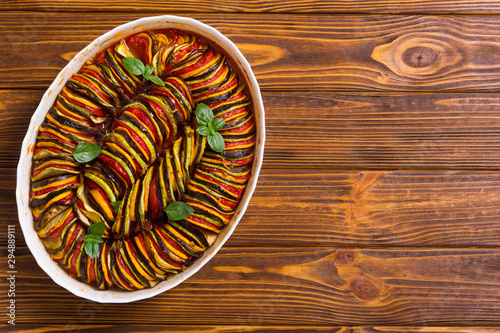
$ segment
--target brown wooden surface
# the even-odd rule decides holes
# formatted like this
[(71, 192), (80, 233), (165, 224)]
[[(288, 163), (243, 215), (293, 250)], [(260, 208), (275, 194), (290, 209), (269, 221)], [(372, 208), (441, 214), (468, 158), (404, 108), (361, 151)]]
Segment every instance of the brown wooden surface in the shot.
[[(268, 247), (226, 247), (197, 274), (177, 287), (154, 298), (130, 304), (98, 304), (75, 297), (64, 289), (54, 284), (40, 268), (33, 264), (32, 256), (25, 247), (17, 250), (16, 267), (22, 274), (16, 286), (19, 290), (17, 316), (38, 324), (65, 324), (71, 320), (77, 323), (96, 324), (123, 324), (126, 313), (126, 323), (139, 325), (146, 320), (159, 324), (206, 325), (213, 323), (237, 325), (270, 325), (280, 323), (310, 325), (384, 325), (388, 322), (397, 324), (484, 325), (495, 323), (499, 308), (493, 305), (500, 300), (500, 276), (498, 272), (500, 249), (474, 249), (412, 248), (383, 249), (315, 247)], [(48, 296), (56, 303), (42, 311), (49, 301)], [(153, 309), (162, 316), (152, 315)]]
[[(177, 326), (171, 325), (167, 328), (169, 333), (183, 333), (188, 332), (211, 333), (250, 332), (255, 333), (495, 333), (500, 332), (500, 328), (494, 327), (420, 327), (391, 326), (353, 327), (309, 326), (300, 326), (296, 325), (292, 326), (268, 325), (200, 325), (196, 326), (188, 325)], [(152, 332), (165, 332), (165, 326), (144, 324), (140, 325), (85, 325), (70, 324), (66, 325), (23, 325), (18, 327), (0, 326), (6, 332), (16, 332), (23, 329), (25, 332), (36, 333), (63, 332), (78, 332), (105, 333), (117, 331), (125, 333)]]
[[(194, 13), (189, 16), (211, 25), (233, 40), (249, 60), (263, 90), (283, 90), (289, 92), (298, 90), (329, 91), (427, 91), (431, 90), (488, 92), (500, 89), (500, 68), (497, 55), (500, 51), (500, 29), (498, 16), (438, 16), (271, 14), (267, 15)], [(96, 37), (118, 25), (134, 19), (152, 15), (148, 13), (129, 13), (97, 15), (93, 13), (41, 12), (15, 12), (4, 12), (0, 24), (0, 33), (6, 37), (0, 40), (0, 48), (10, 61), (0, 63), (0, 88), (45, 88), (66, 63), (65, 59), (80, 50)]]
[(291, 0), (285, 1), (263, 0), (218, 0), (212, 1), (208, 0), (158, 1), (153, 2), (144, 0), (130, 2), (122, 0), (115, 1), (111, 0), (100, 1), (96, 0), (87, 1), (83, 0), (3, 0), (0, 4), (0, 10), (37, 10), (51, 13), (57, 11), (71, 12), (75, 11), (82, 12), (143, 12), (164, 14), (169, 11), (174, 11), (186, 13), (213, 12), (229, 12), (272, 13), (276, 12), (291, 13), (362, 13), (366, 14), (375, 13), (431, 13), (450, 14), (454, 13), (469, 14), (500, 13), (500, 4), (494, 0), (457, 0), (452, 2), (444, 0), (429, 1), (423, 0), (404, 1), (382, 0), (376, 1), (354, 0)]
[[(0, 145), (0, 309), (7, 307), (7, 225), (16, 225), (16, 327), (9, 326), (3, 309), (0, 332), (315, 332), (366, 333), (386, 332), (463, 333), (500, 332), (500, 33), (500, 1), (492, 1), (218, 1), (2, 1), (0, 2)], [(76, 297), (54, 283), (35, 262), (21, 235), (15, 202), (15, 170), (24, 133), (42, 95), (62, 67), (89, 42), (120, 23), (155, 14), (182, 14), (212, 25), (233, 40), (249, 60), (261, 86), (266, 112), (267, 138), (263, 168), (254, 197), (236, 231), (218, 255), (197, 274), (178, 287), (151, 299), (120, 305), (93, 303)]]
[[(291, 94), (283, 92), (263, 91), (264, 104), (267, 110), (266, 119), (267, 138), (264, 162), (265, 168), (294, 168), (351, 169), (364, 170), (368, 169), (389, 170), (401, 169), (492, 170), (500, 170), (500, 119), (497, 111), (500, 106), (500, 94), (468, 93), (435, 93), (431, 95), (415, 93), (363, 93), (299, 92)], [(4, 107), (0, 109), (0, 115), (5, 121), (0, 123), (0, 167), (10, 168), (17, 166), (21, 144), (31, 116), (43, 94), (43, 90), (26, 90), (0, 89), (0, 102)]]
[[(492, 247), (500, 246), (500, 225), (498, 221), (500, 214), (500, 175), (496, 172), (446, 171), (348, 171), (286, 170), (264, 169), (259, 179), (259, 184), (251, 201), (249, 208), (237, 230), (225, 245), (238, 247), (275, 245), (291, 247), (296, 246), (455, 246)], [(15, 201), (15, 169), (0, 169), (6, 180), (0, 180), (0, 212), (0, 223), (8, 223), (17, 219)], [(1, 233), (0, 242), (7, 242), (6, 233)]]

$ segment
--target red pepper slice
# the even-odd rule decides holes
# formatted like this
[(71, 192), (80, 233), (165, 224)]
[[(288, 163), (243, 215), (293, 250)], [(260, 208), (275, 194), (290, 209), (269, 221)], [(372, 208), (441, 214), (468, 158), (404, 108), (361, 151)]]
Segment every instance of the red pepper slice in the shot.
[[(49, 166), (46, 167), (57, 167), (58, 169), (62, 169), (70, 171), (76, 171), (77, 169), (76, 167), (65, 165), (61, 165), (53, 164)], [(44, 168), (42, 169), (33, 170), (33, 175), (31, 176), (35, 177), (44, 170), (47, 168)]]
[[(216, 168), (203, 165), (200, 165), (196, 167), (199, 168), (203, 170), (215, 172), (224, 174), (225, 172), (224, 170)], [(249, 179), (251, 176), (251, 172), (248, 172), (246, 175), (242, 176), (231, 176), (231, 178), (243, 180)]]
[(241, 126), (236, 128), (229, 129), (220, 131), (219, 133), (222, 135), (229, 133), (242, 133), (252, 126), (254, 126), (255, 122), (254, 119), (251, 119), (245, 123)]
[[(135, 277), (126, 264), (123, 259), (120, 252), (116, 250), (115, 255), (117, 264), (119, 265), (121, 270), (124, 271), (127, 276), (130, 276), (131, 279), (136, 279)], [(124, 278), (125, 282), (127, 285), (127, 287), (129, 287), (132, 289), (138, 289), (131, 284)], [(122, 281), (121, 278), (120, 281)]]
[(89, 265), (89, 269), (87, 273), (89, 279), (89, 283), (92, 284), (93, 284), (97, 283), (97, 279), (95, 271), (95, 261), (96, 257), (95, 257), (92, 259), (90, 257), (85, 260), (91, 260), (90, 262)]
[(208, 104), (209, 107), (213, 110), (217, 108), (219, 106), (223, 104), (228, 104), (228, 103), (242, 99), (244, 99), (246, 96), (243, 89), (236, 94), (227, 99), (222, 101), (218, 101), (211, 103)]
[(110, 157), (101, 153), (98, 157), (100, 159), (117, 172), (129, 185), (129, 187), (132, 183), (132, 182), (126, 171), (123, 168), (117, 161)]
[(219, 232), (221, 229), (221, 228), (209, 222), (195, 216), (191, 216), (193, 215), (190, 216), (186, 219), (194, 222), (191, 223), (199, 224), (200, 225), (207, 226), (208, 228), (208, 229)]
[(238, 84), (238, 80), (236, 75), (231, 81), (227, 83), (215, 90), (210, 90), (202, 94), (198, 95), (196, 95), (195, 99), (197, 100), (201, 100), (205, 97), (211, 95), (212, 95), (215, 93), (222, 92), (230, 89), (231, 88), (236, 87)]
[(75, 75), (71, 78), (82, 83), (85, 85), (93, 91), (100, 97), (104, 99), (107, 103), (110, 103), (110, 99), (107, 95), (100, 91), (101, 90), (97, 87), (91, 82), (85, 78), (80, 75)]
[(153, 134), (156, 143), (160, 142), (159, 134), (158, 133), (154, 125), (149, 117), (145, 112), (144, 110), (137, 108), (129, 107), (124, 111), (128, 111), (135, 115), (144, 125), (150, 129)]
[(171, 111), (175, 112), (179, 112), (179, 113), (181, 116), (183, 121), (186, 121), (185, 116), (182, 111), (181, 113), (180, 111), (181, 109), (178, 102), (177, 101), (172, 95), (170, 91), (166, 90), (168, 91), (154, 89), (152, 92), (154, 94), (160, 94), (163, 96), (167, 97), (175, 107), (176, 109)]
[(124, 123), (120, 122), (119, 120), (115, 120), (113, 126), (114, 127), (123, 127), (132, 138), (139, 146), (145, 150), (146, 156), (150, 156), (152, 154), (151, 153), (146, 144), (129, 126)]
[(161, 256), (160, 257), (166, 261), (171, 265), (175, 267), (180, 269), (182, 266), (182, 264), (174, 261), (167, 256), (156, 242), (152, 237), (154, 237), (149, 234), (148, 236), (150, 244), (152, 244), (157, 253)]
[(154, 220), (158, 219), (160, 217), (159, 204), (158, 192), (156, 191), (158, 190), (157, 183), (157, 174), (155, 173), (151, 182), (150, 188), (149, 199), (149, 204), (151, 208), (152, 218)]
[(213, 58), (214, 56), (214, 52), (212, 48), (210, 47), (206, 53), (195, 63), (182, 69), (178, 70), (173, 73), (174, 74), (178, 76), (182, 76), (182, 75), (190, 72), (200, 68), (204, 66), (210, 62)]
[(254, 141), (254, 138), (247, 140), (243, 141), (227, 142), (225, 144), (225, 148), (228, 148), (240, 146), (244, 146), (249, 144), (253, 144), (255, 140)]
[(209, 182), (217, 185), (231, 193), (239, 198), (243, 192), (245, 190), (243, 189), (237, 188), (227, 184), (221, 182), (214, 178), (207, 175), (201, 173), (197, 170), (195, 173), (196, 176)]
[[(213, 198), (217, 201), (222, 205), (232, 208), (236, 207), (238, 205), (238, 201), (229, 200), (224, 198)], [(204, 189), (198, 186), (191, 184), (188, 185), (202, 193), (206, 193), (208, 192)], [(211, 194), (206, 194), (209, 195)]]
[(76, 218), (76, 214), (73, 212), (71, 212), (65, 220), (62, 225), (55, 230), (53, 232), (46, 236), (48, 238), (55, 238), (59, 237), (63, 229), (72, 221)]
[(75, 105), (85, 109), (100, 117), (105, 116), (107, 116), (107, 114), (103, 109), (99, 108), (95, 108), (89, 105), (83, 103), (77, 100), (72, 98), (63, 90), (62, 95), (68, 102)]
[(196, 88), (207, 85), (212, 82), (216, 81), (224, 72), (226, 67), (224, 66), (225, 65), (221, 66), (217, 72), (213, 75), (209, 79), (202, 82), (194, 83), (189, 85), (190, 87), (190, 89), (195, 90), (195, 88)]
[(83, 244), (84, 243), (82, 239), (76, 246), (76, 247), (71, 257), (70, 265), (69, 274), (75, 276), (77, 275), (76, 266), (76, 260), (77, 260)]
[(239, 115), (248, 112), (248, 110), (246, 106), (245, 106), (238, 108), (228, 112), (223, 112), (217, 115), (217, 119), (218, 118), (228, 119)]
[(50, 138), (55, 139), (60, 142), (64, 144), (69, 146), (76, 147), (76, 145), (74, 142), (70, 141), (64, 140), (58, 136), (55, 135), (55, 134), (48, 132), (40, 132), (38, 136), (39, 137), (46, 137)]
[(156, 230), (161, 237), (164, 242), (169, 244), (172, 248), (174, 248), (185, 255), (189, 257), (190, 257), (189, 253), (186, 252), (178, 243), (173, 240), (160, 229), (159, 228)]
[(44, 150), (47, 150), (52, 152), (56, 154), (61, 154), (69, 156), (71, 154), (60, 149), (51, 147), (41, 147), (36, 149), (34, 153), (34, 157), (35, 156), (40, 152)]
[(30, 197), (42, 195), (58, 189), (60, 189), (72, 184), (76, 184), (80, 182), (79, 181), (77, 178), (75, 180), (68, 183), (64, 183), (60, 185), (57, 185), (52, 187), (37, 191), (30, 191)]

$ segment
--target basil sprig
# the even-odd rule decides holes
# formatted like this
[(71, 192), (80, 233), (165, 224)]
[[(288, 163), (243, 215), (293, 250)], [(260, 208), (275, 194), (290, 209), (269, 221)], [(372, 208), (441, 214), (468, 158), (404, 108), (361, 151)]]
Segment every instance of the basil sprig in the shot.
[(105, 231), (105, 226), (104, 222), (98, 222), (100, 223), (95, 223), (90, 226), (87, 230), (87, 236), (83, 237), (84, 245), (84, 249), (87, 254), (93, 260), (97, 254), (99, 250), (99, 244), (104, 242), (101, 237)]
[(86, 143), (80, 143), (78, 144), (73, 152), (73, 156), (77, 162), (82, 163), (86, 163), (91, 161), (97, 157), (102, 151), (102, 149), (96, 145), (92, 143), (84, 142)]
[(139, 59), (132, 57), (123, 57), (122, 61), (126, 69), (131, 73), (135, 75), (143, 75), (144, 80), (148, 80), (160, 86), (165, 86), (164, 82), (158, 77), (152, 74), (155, 68), (147, 64), (146, 65)]
[(165, 210), (166, 213), (169, 219), (175, 221), (181, 220), (186, 218), (190, 216), (194, 211), (194, 209), (188, 204), (182, 201), (176, 201), (171, 203), (170, 203)]
[(215, 151), (220, 153), (224, 152), (225, 144), (224, 140), (222, 136), (218, 131), (222, 130), (225, 124), (225, 119), (219, 118), (214, 118), (213, 112), (208, 105), (201, 103), (197, 106), (195, 113), (197, 120), (200, 125), (197, 129), (197, 131), (199, 134), (207, 137), (207, 141), (210, 147)]

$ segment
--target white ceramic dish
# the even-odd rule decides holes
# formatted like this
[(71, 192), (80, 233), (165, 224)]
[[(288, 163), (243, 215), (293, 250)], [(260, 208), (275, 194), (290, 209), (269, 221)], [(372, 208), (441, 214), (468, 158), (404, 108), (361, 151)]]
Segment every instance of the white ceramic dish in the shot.
[[(64, 69), (60, 72), (44, 95), (32, 118), (23, 143), (17, 171), (17, 179), (16, 196), (20, 223), (27, 245), (41, 268), (58, 284), (79, 297), (102, 303), (126, 303), (152, 297), (176, 286), (200, 270), (218, 251), (231, 235), (246, 209), (255, 188), (262, 163), (265, 134), (264, 109), (258, 84), (248, 62), (234, 44), (217, 30), (193, 19), (173, 16), (157, 16), (141, 19), (119, 26), (98, 38), (78, 53)], [(126, 36), (148, 30), (162, 28), (173, 28), (196, 34), (215, 44), (229, 55), (247, 83), (252, 96), (257, 127), (255, 157), (252, 168), (252, 175), (240, 203), (228, 226), (224, 228), (214, 244), (185, 271), (168, 280), (161, 282), (153, 288), (134, 291), (109, 290), (103, 291), (98, 290), (69, 276), (66, 271), (50, 258), (34, 229), (32, 214), (29, 207), (29, 194), (32, 157), (39, 127), (55, 100), (57, 95), (70, 77), (79, 70), (84, 63), (98, 53)]]

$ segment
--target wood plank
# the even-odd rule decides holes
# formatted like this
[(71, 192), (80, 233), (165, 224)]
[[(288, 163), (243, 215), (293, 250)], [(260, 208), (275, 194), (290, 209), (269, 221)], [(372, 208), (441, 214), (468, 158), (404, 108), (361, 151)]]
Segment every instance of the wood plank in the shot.
[[(476, 326), (498, 326), (500, 322), (499, 302), (500, 298), (500, 249), (392, 249), (274, 248), (230, 248), (226, 247), (197, 274), (179, 286), (154, 298), (130, 304), (98, 304), (78, 298), (53, 283), (37, 265), (31, 255), (19, 253), (16, 258), (16, 316), (18, 324), (120, 324), (125, 313), (129, 326), (146, 322), (155, 325), (217, 325), (223, 322), (228, 325), (307, 325), (362, 326), (420, 325), (441, 326), (461, 325)], [(7, 286), (3, 279), (0, 285), (4, 291)], [(5, 278), (5, 269), (0, 269), (0, 276)], [(0, 306), (5, 306), (7, 300), (1, 300)]]
[[(416, 93), (331, 94), (325, 93), (294, 93), (264, 92), (263, 97), (266, 110), (266, 128), (267, 134), (263, 167), (278, 168), (379, 169), (500, 169), (500, 119), (498, 111), (500, 107), (500, 94), (437, 94), (431, 95)], [(0, 90), (0, 167), (16, 167), (19, 159), (21, 146), (31, 117), (44, 92), (35, 90)]]
[[(428, 171), (416, 172), (362, 172), (358, 171), (340, 172), (316, 170), (270, 170), (264, 169), (247, 211), (226, 246), (266, 246), (270, 244), (277, 246), (364, 246), (500, 246), (500, 172), (434, 172)], [(18, 247), (24, 245), (18, 221), (14, 194), (15, 176), (13, 169), (1, 169), (3, 178), (0, 182), (0, 209), (3, 213), (0, 217), (0, 231), (6, 230), (8, 224), (17, 224)], [(6, 245), (7, 236), (5, 231), (0, 233), (0, 244)]]
[(500, 146), (498, 104), (500, 95), (494, 94), (392, 94), (344, 94), (310, 93), (265, 93), (267, 139), (264, 165), (268, 167), (310, 167), (376, 169), (481, 169), (498, 168), (500, 159)]
[(30, 333), (66, 332), (71, 333), (77, 332), (82, 333), (88, 332), (95, 333), (121, 332), (122, 333), (147, 332), (159, 332), (180, 333), (188, 332), (207, 333), (251, 332), (254, 333), (271, 333), (275, 332), (286, 333), (305, 333), (312, 332), (345, 333), (361, 333), (362, 331), (339, 327), (335, 328), (323, 326), (281, 326), (277, 325), (267, 326), (223, 325), (183, 325), (169, 326), (143, 324), (139, 325), (126, 325), (122, 324), (110, 325), (90, 325), (69, 324), (65, 325), (18, 325), (10, 327), (0, 325), (2, 332), (18, 332), (20, 331)]
[(500, 227), (497, 222), (500, 215), (500, 173), (464, 172), (335, 172), (311, 170), (301, 171), (264, 170), (247, 212), (228, 244), (245, 246), (258, 244), (264, 246), (270, 244), (294, 246), (342, 245), (403, 246), (500, 246)]
[[(500, 327), (448, 327), (444, 326), (440, 327), (410, 327), (394, 326), (392, 327), (388, 326), (384, 327), (378, 326), (377, 327), (367, 328), (360, 328), (358, 333), (424, 333), (441, 333), (445, 332), (462, 333), (481, 333), (496, 332), (500, 332)], [(357, 331), (353, 330), (353, 333)]]
[(0, 90), (0, 166), (5, 167), (17, 167), (20, 157), (22, 142), (23, 141), (31, 119), (39, 103), (44, 92), (40, 91), (8, 90)]
[[(467, 91), (492, 91), (500, 89), (500, 69), (497, 58), (500, 48), (500, 20), (498, 16), (431, 16), (293, 15), (271, 14), (267, 15), (239, 14), (193, 14), (188, 15), (215, 27), (235, 42), (250, 62), (263, 90), (286, 90), (371, 91), (375, 90), (430, 91), (454, 90)], [(84, 47), (92, 40), (117, 25), (149, 14), (120, 14), (17, 12), (6, 12), (0, 25), (0, 33), (5, 37), (0, 42), (0, 88), (46, 88), (66, 62), (63, 58), (67, 58)]]
[(379, 1), (370, 1), (356, 0), (352, 1), (340, 0), (336, 1), (328, 0), (317, 1), (291, 0), (277, 2), (270, 0), (257, 0), (241, 1), (219, 0), (215, 1), (197, 0), (184, 0), (180, 6), (178, 1), (162, 1), (153, 3), (145, 0), (132, 2), (124, 1), (84, 1), (80, 0), (74, 1), (61, 0), (55, 1), (43, 1), (21, 0), (11, 1), (5, 0), (0, 3), (0, 10), (33, 10), (49, 12), (115, 12), (146, 12), (154, 14), (160, 14), (173, 11), (190, 13), (209, 12), (235, 12), (258, 13), (276, 12), (283, 13), (434, 13), (447, 14), (454, 13), (483, 14), (500, 13), (500, 6), (498, 1), (492, 0), (474, 1), (476, 0), (438, 1), (413, 0), (408, 2), (383, 0)]
[(391, 333), (395, 332), (402, 333), (492, 333), (500, 332), (500, 328), (496, 327), (408, 327), (401, 326), (387, 327), (342, 327), (320, 326), (298, 326), (294, 325), (288, 326), (270, 325), (266, 326), (260, 325), (217, 325), (209, 326), (196, 325), (169, 326), (143, 324), (139, 325), (126, 325), (122, 324), (110, 325), (83, 325), (75, 324), (73, 325), (0, 325), (1, 332), (18, 332), (35, 333), (66, 332), (70, 333), (79, 332), (106, 333), (116, 331), (125, 333), (144, 332), (164, 332), (168, 330), (169, 333), (197, 332), (202, 333), (226, 333), (230, 332), (275, 333), (310, 333), (317, 332), (340, 333)]

